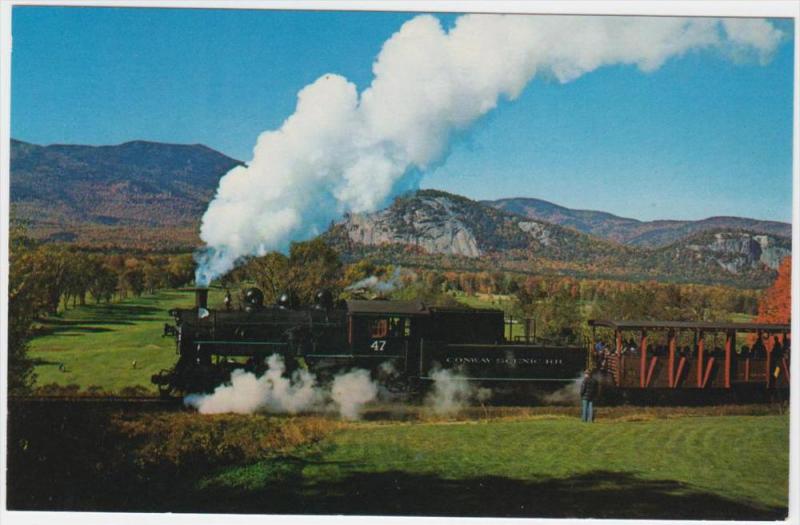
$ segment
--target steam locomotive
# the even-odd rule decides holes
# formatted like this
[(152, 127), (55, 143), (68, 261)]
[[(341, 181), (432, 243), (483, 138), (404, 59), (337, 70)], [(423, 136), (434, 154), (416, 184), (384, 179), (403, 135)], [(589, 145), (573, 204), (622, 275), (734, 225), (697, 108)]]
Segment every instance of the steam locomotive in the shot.
[(248, 288), (238, 308), (227, 294), (224, 309), (208, 308), (208, 289), (195, 289), (195, 307), (170, 310), (174, 324), (165, 324), (164, 335), (175, 337), (178, 359), (174, 367), (154, 375), (152, 381), (164, 396), (212, 391), (217, 386), (227, 381), (234, 370), (243, 369), (259, 374), (265, 370), (265, 359), (274, 354), (281, 355), (289, 371), (305, 367), (323, 381), (341, 371), (357, 368), (370, 370), (376, 377), (383, 375), (395, 385), (413, 390), (432, 380), (432, 373), (438, 369), (456, 369), (470, 381), (514, 384), (525, 383), (558, 387), (575, 379), (587, 364), (587, 350), (579, 346), (569, 347), (530, 344), (530, 340), (516, 341), (506, 338), (504, 314), (501, 310), (432, 306), (419, 301), (366, 300), (335, 301), (329, 292), (320, 290), (311, 306), (299, 306), (286, 294), (275, 304), (264, 304), (264, 295), (258, 288)]

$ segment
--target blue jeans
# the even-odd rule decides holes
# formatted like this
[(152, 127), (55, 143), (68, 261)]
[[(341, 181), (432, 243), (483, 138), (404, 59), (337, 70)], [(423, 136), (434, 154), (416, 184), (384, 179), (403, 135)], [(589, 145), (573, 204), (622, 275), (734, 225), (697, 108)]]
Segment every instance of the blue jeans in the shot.
[(594, 422), (593, 407), (593, 401), (585, 399), (582, 399), (582, 411), (581, 420), (584, 422)]

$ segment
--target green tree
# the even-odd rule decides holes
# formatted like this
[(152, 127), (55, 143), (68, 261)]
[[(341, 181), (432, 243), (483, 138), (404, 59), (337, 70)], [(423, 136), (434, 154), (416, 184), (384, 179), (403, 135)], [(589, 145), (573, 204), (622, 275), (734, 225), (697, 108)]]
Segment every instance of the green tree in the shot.
[(254, 258), (248, 262), (246, 267), (248, 276), (251, 280), (255, 282), (256, 286), (264, 292), (265, 301), (268, 303), (274, 303), (278, 298), (288, 287), (289, 277), (288, 258), (282, 254), (277, 252), (271, 252), (263, 256)]
[(191, 254), (182, 254), (171, 257), (167, 266), (169, 285), (172, 287), (186, 286), (193, 281), (196, 267), (195, 263)]
[(169, 286), (170, 280), (170, 274), (163, 265), (163, 261), (147, 261), (143, 266), (143, 284), (145, 289), (151, 294), (157, 290)]
[(317, 292), (322, 289), (329, 289), (335, 297), (341, 293), (343, 276), (343, 266), (336, 251), (319, 238), (310, 241), (291, 243), (288, 257), (276, 252), (272, 252), (260, 257), (253, 258), (245, 263), (247, 276), (264, 292), (266, 302), (273, 302), (284, 292), (294, 294), (301, 303), (308, 304), (312, 303)]
[(291, 243), (288, 260), (289, 280), (289, 290), (295, 293), (302, 303), (311, 303), (319, 289), (329, 289), (336, 298), (341, 291), (343, 272), (343, 266), (338, 253), (321, 239), (317, 238), (311, 241)]
[(66, 291), (70, 275), (70, 254), (62, 246), (55, 246), (45, 245), (38, 248), (35, 254), (35, 272), (43, 287), (43, 296), (49, 314), (56, 315), (62, 298)]
[(536, 290), (532, 292), (523, 287), (519, 289), (516, 296), (518, 313), (534, 319), (537, 327), (537, 335), (553, 343), (566, 344), (574, 344), (580, 341), (584, 323), (582, 318), (579, 299), (573, 296), (571, 287), (561, 288), (549, 294)]
[(582, 322), (580, 313), (579, 302), (566, 290), (562, 290), (551, 295), (545, 300), (538, 304), (535, 310), (535, 317), (541, 334), (547, 338), (566, 344), (578, 342), (580, 338)]
[(28, 343), (31, 336), (31, 327), (41, 305), (43, 292), (40, 280), (36, 274), (37, 259), (35, 250), (30, 239), (26, 237), (24, 230), (18, 227), (13, 227), (10, 232), (10, 261), (8, 303), (8, 387), (10, 393), (19, 394), (27, 392), (35, 380), (34, 363), (27, 355)]
[(96, 268), (94, 260), (87, 254), (83, 252), (73, 250), (67, 253), (67, 271), (64, 295), (65, 295), (65, 307), (71, 297), (73, 300), (73, 307), (78, 300), (81, 305), (85, 305), (85, 299), (93, 278), (93, 273)]
[(604, 319), (631, 320), (676, 320), (680, 311), (679, 307), (673, 307), (678, 297), (674, 290), (660, 291), (657, 283), (650, 282), (630, 285), (609, 293), (595, 303), (592, 309), (592, 317)]
[(100, 264), (93, 272), (93, 277), (89, 287), (89, 290), (97, 303), (104, 299), (108, 304), (116, 291), (118, 279), (116, 272), (110, 267), (104, 264)]
[(145, 278), (143, 268), (137, 266), (126, 269), (121, 276), (121, 278), (126, 290), (131, 292), (137, 296), (141, 296), (145, 289)]

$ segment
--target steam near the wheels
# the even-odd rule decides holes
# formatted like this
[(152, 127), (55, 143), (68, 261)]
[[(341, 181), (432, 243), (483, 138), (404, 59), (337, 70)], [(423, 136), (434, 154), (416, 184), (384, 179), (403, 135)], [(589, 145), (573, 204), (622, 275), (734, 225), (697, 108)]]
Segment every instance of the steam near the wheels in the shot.
[(425, 399), (426, 404), (438, 415), (446, 415), (455, 413), (475, 402), (482, 403), (488, 400), (492, 394), (488, 388), (477, 386), (469, 381), (468, 377), (456, 371), (445, 369), (436, 369), (431, 373), (432, 387)]
[(335, 377), (329, 390), (319, 384), (315, 375), (305, 370), (298, 370), (288, 375), (283, 358), (279, 355), (274, 354), (267, 359), (267, 371), (261, 376), (242, 370), (233, 371), (229, 382), (219, 386), (209, 395), (195, 394), (186, 396), (184, 403), (195, 408), (202, 414), (229, 413), (249, 414), (259, 411), (268, 413), (293, 414), (304, 412), (334, 409), (345, 419), (358, 419), (362, 407), (377, 397), (378, 387), (371, 379), (367, 371), (359, 369), (340, 374)]
[[(284, 414), (296, 414), (306, 412), (338, 412), (341, 418), (349, 420), (358, 420), (365, 406), (383, 396), (385, 401), (390, 401), (392, 396), (363, 369), (355, 369), (337, 374), (329, 386), (320, 384), (314, 374), (302, 369), (288, 374), (283, 357), (274, 353), (266, 360), (267, 370), (260, 376), (241, 370), (235, 370), (231, 375), (230, 381), (218, 386), (211, 394), (191, 394), (184, 398), (184, 404), (195, 408), (202, 414), (232, 413), (247, 414), (258, 412)], [(492, 396), (488, 388), (478, 388), (469, 383), (466, 376), (454, 371), (437, 369), (432, 374), (432, 387), (424, 402), (436, 415), (450, 415), (475, 402), (484, 402)], [(385, 377), (393, 376), (396, 372), (390, 361), (386, 361), (378, 368)]]
[(373, 65), (373, 83), (359, 94), (355, 85), (340, 75), (327, 74), (300, 90), (295, 112), (277, 129), (260, 134), (249, 165), (235, 168), (222, 178), (216, 194), (202, 220), (201, 237), (207, 246), (198, 253), (197, 283), (202, 286), (231, 269), (240, 257), (286, 250), (291, 241), (308, 239), (320, 233), (345, 212), (370, 212), (387, 204), (395, 195), (417, 187), (421, 173), (445, 155), (452, 132), (463, 129), (495, 107), (501, 97), (513, 101), (536, 75), (565, 83), (606, 65), (632, 64), (644, 72), (653, 71), (669, 59), (694, 50), (710, 49), (738, 60), (749, 57), (766, 62), (783, 36), (769, 21), (758, 19), (733, 20), (621, 17), (494, 15), (465, 15), (457, 18), (452, 28), (446, 30), (435, 16), (421, 15), (407, 22), (384, 44)]

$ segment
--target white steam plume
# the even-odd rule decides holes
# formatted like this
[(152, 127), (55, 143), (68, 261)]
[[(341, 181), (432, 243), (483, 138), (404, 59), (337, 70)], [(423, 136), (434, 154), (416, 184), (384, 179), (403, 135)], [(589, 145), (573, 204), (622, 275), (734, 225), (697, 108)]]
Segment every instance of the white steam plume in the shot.
[[(581, 385), (584, 377), (582, 373), (572, 381), (559, 389), (545, 395), (541, 398), (542, 404), (559, 405), (575, 405), (579, 404), (581, 399), (580, 394)], [(602, 391), (603, 388), (613, 385), (613, 378), (607, 374), (595, 372), (594, 375), (595, 380), (598, 381)]]
[(580, 403), (580, 390), (583, 379), (583, 375), (582, 373), (572, 381), (559, 389), (544, 395), (542, 399), (543, 404), (562, 405), (575, 405)]
[(397, 267), (394, 270), (390, 278), (385, 280), (373, 275), (365, 278), (344, 288), (348, 291), (371, 290), (377, 293), (384, 294), (388, 294), (394, 291), (400, 284), (401, 268)]
[(184, 400), (185, 405), (195, 407), (202, 414), (228, 413), (252, 413), (256, 411), (294, 414), (310, 410), (323, 402), (324, 395), (317, 387), (315, 376), (305, 370), (296, 370), (290, 378), (285, 375), (286, 369), (283, 359), (280, 355), (274, 354), (267, 359), (268, 369), (261, 377), (257, 377), (252, 373), (234, 369), (229, 383), (218, 386), (211, 395), (189, 395)]
[(431, 408), (437, 415), (444, 415), (456, 413), (475, 401), (482, 403), (491, 397), (491, 389), (475, 387), (463, 374), (447, 369), (436, 369), (430, 373), (433, 383), (432, 388), (425, 399), (425, 404)]
[(345, 212), (369, 212), (386, 205), (393, 196), (417, 186), (421, 172), (444, 157), (450, 135), (493, 109), (501, 97), (513, 101), (537, 74), (566, 83), (601, 67), (616, 64), (634, 65), (644, 72), (656, 70), (667, 60), (694, 50), (714, 48), (736, 59), (752, 54), (763, 62), (771, 56), (783, 36), (769, 21), (757, 19), (732, 20), (585, 16), (470, 15), (459, 16), (451, 29), (445, 30), (435, 16), (420, 15), (407, 22), (385, 42), (374, 63), (372, 84), (359, 94), (355, 85), (339, 75), (327, 74), (300, 90), (295, 112), (278, 129), (260, 134), (249, 165), (235, 168), (222, 178), (216, 195), (203, 217), (201, 236), (207, 247), (198, 254), (197, 284), (203, 285), (232, 268), (240, 257), (276, 250), (285, 251), (291, 241), (314, 237)]
[(361, 408), (367, 403), (376, 399), (378, 392), (378, 386), (371, 380), (370, 375), (366, 370), (360, 369), (335, 377), (331, 390), (331, 397), (338, 407), (340, 415), (345, 419), (354, 420), (359, 419)]
[(233, 371), (229, 383), (218, 386), (213, 393), (207, 395), (197, 394), (186, 396), (184, 403), (195, 408), (202, 414), (233, 413), (248, 414), (256, 412), (283, 413), (293, 414), (315, 411), (323, 411), (334, 407), (344, 419), (358, 419), (364, 405), (377, 397), (378, 389), (366, 370), (357, 369), (335, 377), (330, 391), (318, 384), (314, 375), (305, 370), (297, 370), (290, 376), (286, 376), (286, 369), (283, 359), (280, 355), (274, 354), (267, 359), (268, 370), (258, 378), (253, 373), (242, 370)]

